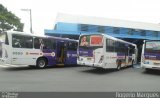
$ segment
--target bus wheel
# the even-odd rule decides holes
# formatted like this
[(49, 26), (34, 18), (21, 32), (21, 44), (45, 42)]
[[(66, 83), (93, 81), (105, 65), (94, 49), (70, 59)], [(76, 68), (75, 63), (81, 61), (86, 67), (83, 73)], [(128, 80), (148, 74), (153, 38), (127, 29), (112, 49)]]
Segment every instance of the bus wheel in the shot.
[(37, 61), (37, 65), (36, 63), (37, 68), (45, 68), (47, 64), (47, 62), (45, 58), (39, 58)]
[(133, 66), (134, 64), (134, 60), (132, 60), (131, 67), (135, 67)]
[(35, 65), (28, 65), (30, 69), (31, 68), (35, 68)]
[(147, 72), (150, 72), (152, 70), (148, 68), (145, 68), (146, 73)]
[(119, 71), (121, 68), (121, 61), (118, 61), (117, 64), (117, 70)]

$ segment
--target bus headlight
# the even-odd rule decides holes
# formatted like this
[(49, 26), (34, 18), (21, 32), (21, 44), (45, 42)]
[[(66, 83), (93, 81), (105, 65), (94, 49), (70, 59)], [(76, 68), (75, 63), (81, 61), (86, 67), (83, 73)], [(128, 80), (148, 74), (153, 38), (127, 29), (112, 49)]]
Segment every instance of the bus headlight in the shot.
[(79, 55), (78, 58), (78, 60), (81, 61), (83, 61), (83, 57), (82, 59)]
[(149, 64), (149, 61), (144, 61), (144, 64)]

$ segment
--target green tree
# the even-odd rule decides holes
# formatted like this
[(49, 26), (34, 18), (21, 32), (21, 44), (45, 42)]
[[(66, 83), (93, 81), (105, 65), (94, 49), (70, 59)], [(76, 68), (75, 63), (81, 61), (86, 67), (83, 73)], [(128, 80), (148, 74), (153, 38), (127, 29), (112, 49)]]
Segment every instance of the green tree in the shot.
[(0, 32), (2, 32), (8, 30), (23, 31), (23, 28), (24, 24), (20, 22), (20, 18), (19, 18), (14, 14), (10, 11), (6, 10), (8, 9), (6, 8), (1, 4), (0, 5)]

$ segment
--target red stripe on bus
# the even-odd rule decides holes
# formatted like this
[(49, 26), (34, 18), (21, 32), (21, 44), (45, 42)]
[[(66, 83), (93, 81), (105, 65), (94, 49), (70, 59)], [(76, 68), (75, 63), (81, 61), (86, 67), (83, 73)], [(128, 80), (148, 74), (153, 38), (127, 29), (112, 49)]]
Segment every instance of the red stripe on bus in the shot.
[(28, 54), (35, 55), (39, 55), (39, 53), (30, 53)]

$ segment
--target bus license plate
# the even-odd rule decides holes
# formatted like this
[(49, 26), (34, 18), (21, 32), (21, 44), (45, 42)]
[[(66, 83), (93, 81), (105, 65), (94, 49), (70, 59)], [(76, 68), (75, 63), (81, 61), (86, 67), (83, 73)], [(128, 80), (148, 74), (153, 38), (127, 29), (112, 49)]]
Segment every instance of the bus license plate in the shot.
[(87, 58), (87, 60), (91, 60), (91, 58)]
[(154, 63), (154, 65), (159, 66), (160, 66), (160, 63)]

